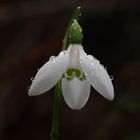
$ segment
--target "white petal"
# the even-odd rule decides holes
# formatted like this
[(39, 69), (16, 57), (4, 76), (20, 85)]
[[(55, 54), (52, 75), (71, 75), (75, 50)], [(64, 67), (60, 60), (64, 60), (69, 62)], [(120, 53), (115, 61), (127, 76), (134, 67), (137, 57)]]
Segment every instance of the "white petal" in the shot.
[(53, 87), (61, 77), (64, 72), (66, 71), (69, 59), (69, 53), (65, 51), (63, 52), (61, 52), (57, 57), (50, 59), (47, 63), (43, 65), (36, 75), (31, 86), (29, 90), (29, 93), (27, 93), (31, 96), (39, 95), (47, 91)]
[[(69, 66), (73, 68), (79, 68), (80, 65), (79, 60), (79, 47), (81, 47), (81, 45), (75, 44), (71, 44), (68, 49), (69, 50), (70, 50), (69, 61)], [(69, 49), (69, 48), (70, 48), (70, 49)]]
[(81, 81), (77, 78), (76, 77), (71, 80), (67, 80), (65, 77), (62, 81), (62, 91), (64, 98), (64, 99), (69, 107), (73, 109), (78, 110), (82, 108), (86, 103), (89, 97), (90, 91), (90, 83), (89, 85), (88, 81), (85, 80)]
[(90, 84), (102, 95), (106, 98), (110, 100), (113, 100), (114, 96), (114, 90), (111, 79), (110, 78), (106, 70), (100, 63), (97, 59), (90, 55), (86, 55), (81, 48), (80, 57), (80, 63), (84, 72), (85, 75)]

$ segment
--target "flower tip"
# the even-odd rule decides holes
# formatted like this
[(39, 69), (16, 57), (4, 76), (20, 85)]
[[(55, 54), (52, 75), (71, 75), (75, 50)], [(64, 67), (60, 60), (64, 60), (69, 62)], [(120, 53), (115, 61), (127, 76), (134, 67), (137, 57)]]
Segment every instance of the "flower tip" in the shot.
[(98, 91), (99, 93), (107, 99), (111, 101), (113, 101), (114, 97), (114, 89), (112, 84), (109, 88), (108, 86), (108, 89), (104, 90), (101, 92)]
[(81, 106), (80, 108), (75, 107), (71, 108), (71, 109), (76, 111), (81, 110)]
[(114, 100), (114, 97), (112, 97), (107, 100), (112, 101)]
[(109, 95), (107, 98), (108, 100), (113, 101), (114, 99), (114, 92), (113, 92), (110, 94)]
[(34, 96), (33, 91), (32, 93), (31, 89), (29, 89), (28, 94), (30, 96)]
[(84, 105), (80, 106), (82, 105), (76, 105), (72, 104), (74, 105), (69, 105), (67, 104), (71, 109), (77, 111), (82, 109)]
[(32, 89), (34, 88), (30, 88), (28, 91), (28, 95), (31, 96), (35, 96), (40, 94), (38, 92), (34, 92), (36, 91)]

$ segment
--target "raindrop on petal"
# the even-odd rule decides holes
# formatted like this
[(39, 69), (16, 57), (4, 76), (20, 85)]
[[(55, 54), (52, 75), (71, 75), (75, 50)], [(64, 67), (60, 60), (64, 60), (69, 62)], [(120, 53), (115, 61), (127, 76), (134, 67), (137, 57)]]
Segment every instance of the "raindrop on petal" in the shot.
[(60, 56), (62, 57), (64, 54), (64, 52), (60, 52), (59, 55)]
[(99, 64), (100, 63), (99, 60), (96, 60), (96, 63)]
[(30, 87), (29, 85), (27, 88), (28, 92), (30, 88)]
[[(104, 65), (102, 64), (100, 65), (99, 66), (100, 70), (104, 69), (105, 68)], [(105, 69), (105, 70), (106, 70), (107, 69)]]
[(88, 55), (88, 59), (91, 60), (95, 59), (94, 58), (92, 55)]
[(68, 52), (66, 51), (61, 51), (59, 54), (60, 57), (62, 57)]
[(31, 81), (35, 80), (33, 79), (35, 78), (31, 77)]
[(51, 56), (49, 60), (54, 62), (55, 64), (55, 56)]
[(55, 56), (51, 56), (50, 59), (50, 60), (54, 60)]
[(110, 78), (112, 80), (115, 78), (111, 75)]
[(67, 52), (68, 51), (63, 51), (63, 54), (66, 54)]

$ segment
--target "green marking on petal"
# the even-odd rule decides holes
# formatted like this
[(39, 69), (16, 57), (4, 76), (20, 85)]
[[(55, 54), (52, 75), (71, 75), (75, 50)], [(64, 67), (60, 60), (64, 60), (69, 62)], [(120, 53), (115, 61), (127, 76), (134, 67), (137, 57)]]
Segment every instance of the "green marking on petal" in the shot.
[(81, 71), (79, 69), (75, 69), (75, 71), (76, 77), (80, 77), (81, 75)]
[(69, 68), (66, 72), (66, 73), (68, 76), (72, 76), (73, 72), (74, 72), (72, 68)]
[(71, 80), (75, 77), (77, 77), (80, 81), (81, 79), (81, 81), (85, 79), (85, 77), (83, 73), (84, 72), (82, 72), (78, 69), (71, 68), (67, 69), (67, 71), (63, 74), (62, 78), (67, 78), (67, 80)]

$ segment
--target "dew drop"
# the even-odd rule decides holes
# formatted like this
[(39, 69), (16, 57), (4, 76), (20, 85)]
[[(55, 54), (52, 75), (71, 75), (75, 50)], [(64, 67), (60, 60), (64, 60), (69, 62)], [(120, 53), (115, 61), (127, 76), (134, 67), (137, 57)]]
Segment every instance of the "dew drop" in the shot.
[(59, 56), (63, 57), (64, 55), (64, 53), (65, 55), (67, 51), (63, 51), (59, 53)]
[(55, 59), (55, 56), (51, 56), (50, 58), (50, 62), (51, 61)]
[(100, 64), (99, 60), (96, 59), (96, 63), (99, 64)]
[(91, 66), (94, 66), (94, 63), (91, 63)]
[(28, 86), (27, 88), (28, 92), (30, 90), (30, 86)]
[(66, 52), (68, 51), (63, 51), (64, 54), (68, 53)]
[(111, 75), (110, 78), (112, 80), (115, 78)]
[(35, 80), (33, 79), (35, 78), (31, 77), (31, 81)]
[(88, 59), (91, 60), (95, 59), (94, 58), (92, 55), (88, 55)]
[(102, 70), (103, 69), (103, 65), (99, 65), (99, 69)]
[(38, 67), (37, 71), (41, 70), (39, 69)]
[(64, 54), (64, 52), (60, 52), (59, 55), (60, 56), (62, 57)]

